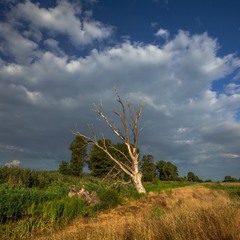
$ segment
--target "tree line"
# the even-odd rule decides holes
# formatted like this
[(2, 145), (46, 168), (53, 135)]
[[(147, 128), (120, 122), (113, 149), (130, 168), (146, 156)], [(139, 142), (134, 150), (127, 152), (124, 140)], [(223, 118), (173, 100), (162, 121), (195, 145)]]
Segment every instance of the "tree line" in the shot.
[[(102, 178), (112, 178), (123, 181), (130, 181), (129, 176), (121, 170), (117, 164), (111, 160), (109, 155), (99, 147), (104, 145), (108, 150), (112, 156), (122, 162), (123, 164), (128, 165), (129, 153), (127, 147), (124, 143), (118, 143), (114, 144), (110, 139), (101, 139), (97, 141), (98, 145), (93, 144), (88, 155), (87, 152), (88, 142), (84, 136), (76, 135), (75, 139), (72, 142), (69, 147), (69, 149), (72, 153), (70, 162), (66, 161), (62, 161), (59, 166), (59, 172), (65, 175), (81, 176), (84, 166), (87, 165), (91, 175), (95, 177)], [(157, 178), (163, 181), (173, 181), (186, 180), (194, 182), (201, 182), (200, 178), (192, 172), (189, 172), (186, 177), (179, 177), (178, 170), (177, 166), (172, 163), (168, 161), (160, 160), (155, 162), (154, 157), (150, 154), (143, 156), (139, 163), (139, 167), (142, 174), (142, 178), (144, 182), (150, 182)], [(139, 149), (136, 150), (140, 153)]]
[[(139, 159), (140, 153), (138, 148), (139, 136), (141, 129), (139, 126), (139, 119), (142, 113), (144, 104), (142, 102), (139, 107), (133, 107), (129, 100), (123, 101), (117, 89), (114, 88), (119, 108), (113, 107), (112, 112), (119, 121), (118, 125), (110, 120), (104, 112), (102, 104), (98, 105), (94, 104), (95, 110), (115, 135), (122, 143), (113, 144), (110, 139), (102, 139), (98, 140), (97, 135), (93, 126), (90, 128), (92, 132), (92, 137), (88, 137), (80, 132), (76, 132), (76, 137), (70, 146), (72, 153), (70, 164), (66, 161), (62, 161), (59, 167), (59, 171), (62, 173), (76, 176), (80, 176), (85, 163), (87, 163), (92, 175), (98, 177), (113, 177), (125, 181), (130, 180), (138, 193), (147, 193), (141, 181), (151, 181), (156, 177), (162, 180), (178, 180), (183, 179), (178, 177), (178, 171), (176, 166), (170, 162), (167, 162), (163, 160), (154, 163), (152, 154), (143, 156), (142, 160)], [(202, 181), (199, 177), (190, 171), (184, 179), (189, 181), (198, 182)], [(87, 147), (88, 143), (92, 143), (92, 147), (89, 155), (87, 159)]]

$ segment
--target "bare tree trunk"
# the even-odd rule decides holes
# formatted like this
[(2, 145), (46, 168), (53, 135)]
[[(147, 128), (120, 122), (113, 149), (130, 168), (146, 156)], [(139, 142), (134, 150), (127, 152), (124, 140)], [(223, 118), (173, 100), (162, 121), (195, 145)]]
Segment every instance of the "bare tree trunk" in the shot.
[(94, 105), (97, 113), (102, 117), (105, 122), (109, 127), (127, 147), (129, 155), (130, 156), (126, 156), (123, 152), (119, 151), (125, 159), (127, 159), (130, 164), (129, 165), (115, 158), (109, 151), (109, 149), (104, 140), (103, 145), (99, 144), (97, 140), (96, 133), (92, 127), (93, 138), (88, 138), (77, 131), (77, 134), (86, 137), (88, 141), (93, 143), (99, 148), (105, 152), (110, 158), (113, 161), (117, 164), (117, 166), (131, 178), (132, 182), (138, 193), (147, 193), (142, 183), (142, 174), (139, 170), (139, 159), (138, 146), (139, 134), (140, 130), (139, 128), (138, 121), (142, 113), (143, 107), (142, 103), (138, 110), (134, 109), (134, 111), (130, 102), (125, 105), (120, 96), (117, 90), (115, 88), (116, 97), (117, 95), (117, 100), (121, 107), (121, 111), (114, 109), (112, 111), (116, 116), (117, 114), (123, 129), (122, 133), (115, 125), (115, 124), (110, 122), (107, 116), (103, 113), (102, 109), (102, 105), (98, 106)]
[(134, 174), (132, 178), (133, 184), (136, 189), (138, 193), (146, 193), (146, 191), (142, 183), (142, 173), (140, 172), (136, 172), (138, 173)]

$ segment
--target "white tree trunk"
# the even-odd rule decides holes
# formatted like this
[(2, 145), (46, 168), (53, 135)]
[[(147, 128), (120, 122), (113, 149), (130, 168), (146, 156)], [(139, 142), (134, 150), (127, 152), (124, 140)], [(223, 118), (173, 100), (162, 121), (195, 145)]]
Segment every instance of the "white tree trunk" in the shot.
[[(92, 130), (94, 138), (92, 139), (87, 138), (89, 142), (93, 142), (96, 146), (105, 152), (111, 159), (113, 161), (119, 166), (121, 170), (131, 177), (132, 182), (138, 193), (147, 193), (142, 183), (142, 174), (139, 170), (139, 159), (138, 146), (139, 132), (140, 130), (138, 125), (138, 121), (142, 113), (143, 108), (143, 104), (141, 104), (138, 110), (134, 111), (130, 102), (127, 102), (125, 106), (117, 90), (115, 88), (116, 97), (117, 95), (117, 100), (121, 107), (121, 111), (116, 110), (118, 109), (113, 109), (112, 112), (118, 116), (121, 124), (124, 131), (123, 133), (114, 125), (102, 111), (102, 105), (98, 106), (94, 105), (97, 112), (104, 120), (110, 128), (127, 147), (129, 155), (129, 160), (123, 152), (122, 154), (131, 164), (129, 165), (117, 159), (110, 153), (108, 148), (103, 141), (103, 146), (98, 144), (97, 137), (93, 128)], [(85, 136), (78, 132), (79, 135)], [(134, 141), (131, 143), (131, 139)], [(129, 136), (132, 135), (132, 138)]]
[(146, 191), (142, 183), (142, 173), (140, 172), (138, 172), (134, 174), (132, 178), (133, 184), (135, 187), (138, 193), (146, 193)]

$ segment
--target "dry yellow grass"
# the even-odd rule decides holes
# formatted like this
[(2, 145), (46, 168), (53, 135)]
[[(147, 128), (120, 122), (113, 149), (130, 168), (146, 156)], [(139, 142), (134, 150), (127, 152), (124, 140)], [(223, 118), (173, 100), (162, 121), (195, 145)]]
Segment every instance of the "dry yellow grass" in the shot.
[(158, 239), (165, 240), (169, 240), (173, 239), (178, 240), (209, 240), (240, 240), (240, 212), (239, 203), (230, 198), (223, 192), (205, 188), (199, 186), (168, 190), (160, 194), (153, 193), (149, 193), (147, 197), (143, 199), (124, 206), (120, 206), (107, 212), (101, 214), (95, 218), (80, 219), (75, 221), (69, 226), (60, 231), (44, 237), (37, 238), (43, 240), (91, 240), (118, 240), (123, 239), (130, 240), (134, 239), (139, 240), (153, 240)]

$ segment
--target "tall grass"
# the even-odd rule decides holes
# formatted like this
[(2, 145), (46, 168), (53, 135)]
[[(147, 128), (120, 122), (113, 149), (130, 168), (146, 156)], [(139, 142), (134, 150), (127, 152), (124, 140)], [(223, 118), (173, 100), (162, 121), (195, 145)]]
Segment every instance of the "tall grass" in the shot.
[(167, 189), (171, 189), (185, 186), (194, 185), (194, 183), (187, 182), (167, 181), (160, 181), (159, 179), (155, 178), (153, 182), (149, 182), (144, 184), (145, 187), (147, 192), (156, 192), (160, 193), (162, 191)]
[[(68, 176), (64, 176), (56, 172), (32, 171), (28, 169), (11, 168), (0, 168), (0, 239), (28, 239), (33, 233), (42, 232), (50, 232), (67, 224), (77, 217), (95, 216), (101, 211), (105, 209), (110, 209), (125, 202), (129, 199), (137, 198), (139, 197), (134, 188), (130, 186), (122, 187), (123, 186), (114, 187), (111, 182), (105, 182), (87, 175), (83, 178), (79, 178)], [(89, 192), (96, 191), (101, 201), (97, 206), (89, 206), (82, 200), (78, 198), (68, 198), (67, 195), (69, 187), (74, 184), (79, 190), (84, 185)]]
[[(204, 188), (196, 187), (188, 187), (190, 188), (176, 189), (163, 193), (157, 196), (153, 196), (149, 197), (148, 201), (144, 200), (140, 201), (138, 205), (131, 206), (131, 210), (134, 206), (135, 211), (133, 212), (126, 208), (116, 209), (109, 213), (100, 215), (97, 219), (93, 219), (87, 222), (79, 221), (60, 232), (47, 237), (39, 238), (42, 240), (52, 239), (59, 240), (71, 239), (76, 240), (86, 239), (97, 240), (121, 240), (125, 239), (134, 240), (198, 240), (240, 240), (240, 233), (239, 229), (240, 223), (240, 210), (239, 203), (236, 199), (232, 199), (222, 192)], [(124, 209), (126, 214), (121, 214)]]
[(235, 197), (240, 198), (240, 183), (238, 182), (229, 182), (225, 183), (212, 183), (206, 184), (206, 186), (212, 189), (222, 190), (228, 193), (231, 197)]

